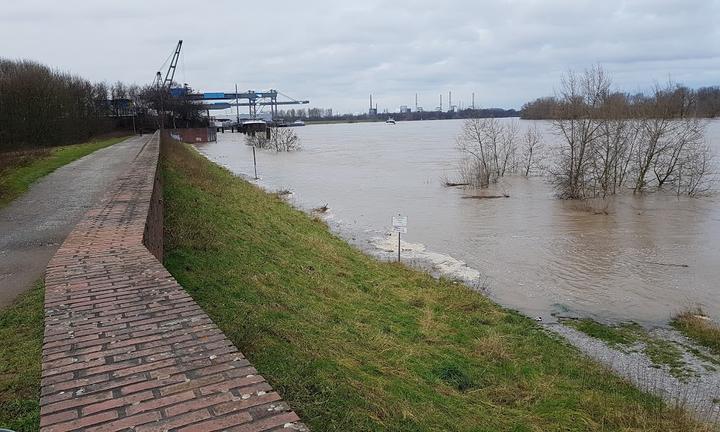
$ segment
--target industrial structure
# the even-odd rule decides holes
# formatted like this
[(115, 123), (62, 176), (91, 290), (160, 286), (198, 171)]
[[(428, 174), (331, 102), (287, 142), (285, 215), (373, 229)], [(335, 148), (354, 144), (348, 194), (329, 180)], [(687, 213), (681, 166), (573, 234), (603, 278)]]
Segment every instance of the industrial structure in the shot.
[[(204, 102), (217, 101), (221, 102), (205, 103), (204, 107), (209, 110), (221, 110), (236, 107), (237, 111), (236, 114), (239, 120), (239, 107), (248, 107), (248, 113), (251, 118), (256, 118), (258, 114), (258, 107), (270, 107), (270, 113), (273, 119), (277, 118), (279, 105), (288, 105), (309, 104), (309, 100), (296, 100), (276, 90), (258, 91), (250, 90), (243, 92), (238, 92), (237, 89), (233, 92), (213, 92), (194, 94), (190, 97)], [(282, 96), (288, 100), (278, 100), (278, 96)]]
[[(207, 111), (210, 118), (209, 111), (236, 108), (236, 126), (240, 127), (241, 117), (239, 107), (248, 107), (247, 118), (244, 114), (242, 119), (258, 119), (258, 106), (262, 112), (263, 107), (270, 107), (271, 121), (277, 121), (279, 105), (288, 105), (309, 104), (309, 100), (296, 100), (274, 89), (263, 91), (248, 90), (244, 92), (238, 92), (236, 84), (235, 91), (227, 92), (188, 93), (187, 86), (174, 87), (174, 78), (182, 47), (183, 41), (179, 40), (173, 53), (164, 80), (161, 72), (157, 72), (155, 84), (159, 89), (167, 89), (172, 97), (186, 96), (191, 100), (195, 100), (203, 104), (203, 108)], [(279, 100), (279, 96), (283, 96), (286, 100)]]

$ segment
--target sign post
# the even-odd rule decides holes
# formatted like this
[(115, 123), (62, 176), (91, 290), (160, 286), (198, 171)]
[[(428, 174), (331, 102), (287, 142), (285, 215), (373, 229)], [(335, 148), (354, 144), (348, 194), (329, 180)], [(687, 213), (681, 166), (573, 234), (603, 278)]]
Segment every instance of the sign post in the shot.
[(397, 261), (400, 262), (401, 258), (401, 233), (407, 233), (407, 216), (403, 216), (399, 214), (392, 217), (392, 228), (394, 232), (397, 232), (398, 236), (398, 250)]
[(258, 179), (257, 172), (256, 152), (256, 150), (254, 144), (252, 147), (253, 156), (254, 172), (254, 179), (256, 180)]

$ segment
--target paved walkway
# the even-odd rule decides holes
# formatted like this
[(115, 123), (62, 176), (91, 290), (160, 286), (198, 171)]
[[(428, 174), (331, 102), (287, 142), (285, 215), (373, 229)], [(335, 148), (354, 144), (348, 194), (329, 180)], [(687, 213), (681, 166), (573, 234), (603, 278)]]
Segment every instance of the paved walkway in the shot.
[(162, 208), (155, 175), (159, 144), (156, 136), (146, 145), (125, 174), (118, 178), (103, 201), (85, 215), (49, 263), (46, 275), (45, 317), (41, 401), (41, 431), (201, 431), (284, 431), (307, 430), (296, 415), (165, 269), (155, 256), (162, 250)]
[(115, 178), (124, 171), (150, 136), (135, 137), (97, 151), (58, 169), (33, 185), (28, 192), (0, 210), (0, 308), (8, 305), (21, 293), (30, 288), (34, 282), (41, 278), (50, 259), (81, 217), (104, 193)]

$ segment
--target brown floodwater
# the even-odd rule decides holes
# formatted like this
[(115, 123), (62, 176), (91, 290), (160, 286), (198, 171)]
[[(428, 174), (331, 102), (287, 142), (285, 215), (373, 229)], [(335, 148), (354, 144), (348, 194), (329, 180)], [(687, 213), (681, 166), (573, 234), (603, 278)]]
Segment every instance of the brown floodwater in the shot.
[[(290, 199), (299, 207), (309, 209), (328, 204), (328, 221), (342, 236), (374, 255), (393, 258), (398, 238), (390, 234), (391, 217), (399, 213), (408, 216), (408, 233), (403, 236), (403, 259), (432, 266), (436, 272), (463, 279), (481, 288), (500, 304), (549, 321), (555, 316), (588, 316), (605, 321), (631, 320), (651, 324), (663, 323), (680, 310), (698, 305), (714, 317), (720, 316), (720, 201), (717, 196), (693, 198), (657, 193), (641, 196), (621, 195), (608, 202), (607, 214), (588, 211), (585, 204), (558, 200), (545, 177), (506, 177), (494, 193), (508, 193), (510, 198), (488, 199), (463, 199), (476, 191), (443, 187), (442, 177), (453, 177), (461, 155), (454, 146), (462, 121), (398, 122), (395, 126), (377, 123), (312, 125), (296, 129), (304, 149), (287, 155), (257, 151), (259, 183), (270, 190), (288, 189), (294, 192)], [(206, 156), (239, 174), (253, 175), (252, 152), (240, 134), (218, 134), (218, 142), (197, 146)], [(707, 138), (720, 154), (720, 120), (708, 124)], [(545, 122), (519, 121), (522, 128), (537, 123), (550, 147), (557, 141)]]

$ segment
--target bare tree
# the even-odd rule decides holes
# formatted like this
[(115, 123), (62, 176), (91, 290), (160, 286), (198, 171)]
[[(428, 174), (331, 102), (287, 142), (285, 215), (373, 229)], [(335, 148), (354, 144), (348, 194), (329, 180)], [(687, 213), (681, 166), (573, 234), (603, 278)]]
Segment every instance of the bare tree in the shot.
[(712, 154), (704, 142), (705, 122), (691, 115), (695, 105), (693, 93), (686, 88), (669, 83), (664, 87), (656, 85), (652, 96), (633, 97), (620, 93), (610, 93), (610, 79), (597, 67), (580, 74), (570, 73), (563, 78), (557, 104), (557, 112), (552, 123), (556, 132), (562, 139), (558, 159), (551, 176), (560, 197), (572, 199), (603, 197), (614, 194), (629, 184), (635, 194), (672, 185), (680, 192), (696, 196), (709, 188), (708, 175), (711, 171)]
[(692, 196), (696, 196), (705, 194), (711, 191), (714, 183), (717, 180), (712, 173), (714, 165), (714, 156), (709, 145), (705, 141), (689, 143), (685, 150), (685, 154), (679, 164), (680, 166), (677, 183), (677, 188), (678, 194), (683, 193)]
[(600, 196), (604, 198), (609, 195), (615, 194), (625, 180), (629, 166), (629, 156), (632, 150), (636, 134), (636, 124), (629, 117), (626, 100), (626, 95), (619, 93), (613, 93), (608, 96), (599, 112), (600, 126), (598, 138), (592, 148), (592, 177), (594, 196)]
[(495, 183), (513, 167), (516, 153), (516, 141), (518, 130), (516, 122), (504, 124), (493, 118), (473, 118), (465, 120), (461, 133), (457, 140), (458, 149), (468, 156), (470, 160), (463, 163), (460, 171), (462, 178), (472, 185), (479, 187), (487, 187), (490, 183)]
[(544, 147), (541, 136), (536, 124), (531, 128), (527, 129), (523, 137), (522, 160), (521, 162), (522, 166), (520, 167), (525, 177), (529, 176), (533, 168), (538, 168), (541, 164)]
[(585, 198), (589, 192), (595, 185), (590, 174), (592, 166), (593, 147), (601, 134), (603, 125), (606, 120), (599, 116), (599, 109), (608, 97), (611, 81), (601, 67), (597, 66), (580, 73), (570, 71), (562, 79), (558, 99), (559, 103), (557, 117), (552, 123), (554, 130), (563, 140), (560, 148), (558, 163), (553, 173), (553, 180), (560, 197), (571, 199)]
[(279, 128), (271, 128), (269, 138), (264, 134), (250, 135), (246, 137), (246, 142), (248, 145), (277, 152), (286, 152), (300, 150), (301, 148), (298, 135), (290, 128)]

